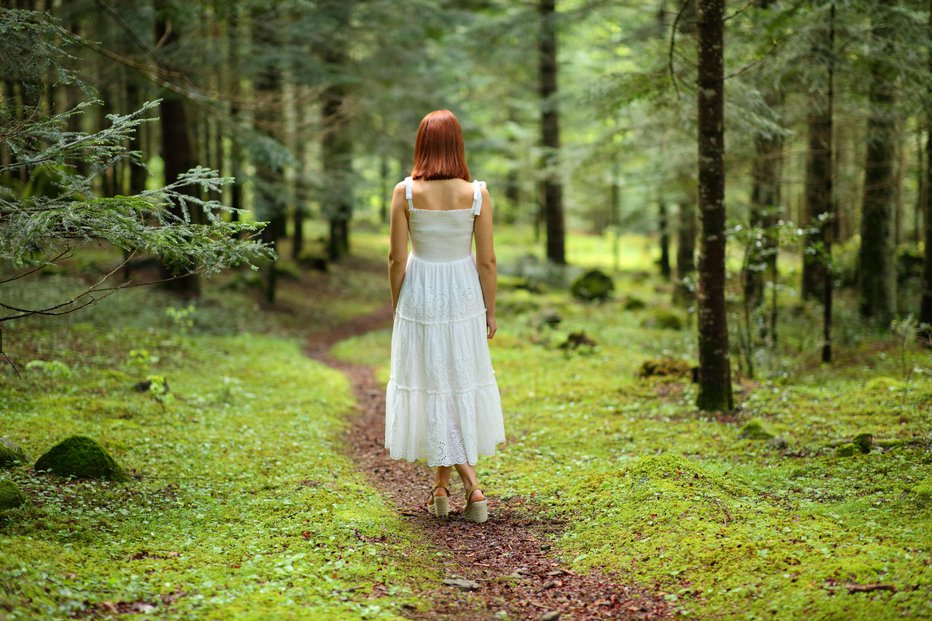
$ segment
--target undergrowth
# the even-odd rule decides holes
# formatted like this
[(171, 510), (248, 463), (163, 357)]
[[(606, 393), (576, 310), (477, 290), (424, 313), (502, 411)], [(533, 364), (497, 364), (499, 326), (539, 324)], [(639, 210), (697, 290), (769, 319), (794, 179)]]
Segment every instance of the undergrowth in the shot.
[[(20, 466), (9, 474), (30, 499), (25, 507), (0, 515), (0, 616), (11, 619), (98, 618), (351, 619), (398, 618), (403, 606), (420, 607), (419, 589), (440, 579), (410, 552), (422, 544), (388, 503), (375, 494), (341, 449), (345, 418), (353, 403), (345, 376), (305, 357), (295, 339), (242, 331), (247, 328), (274, 332), (277, 326), (254, 311), (249, 299), (218, 291), (190, 307), (155, 291), (124, 291), (89, 312), (51, 320), (25, 322), (4, 332), (8, 351), (16, 352), (24, 378), (18, 380), (7, 367), (0, 377), (1, 434), (25, 447), (31, 463), (44, 451), (70, 434), (88, 435), (99, 441), (131, 475), (128, 484), (63, 479)], [(52, 283), (65, 289), (68, 280), (41, 279), (32, 291), (38, 296)], [(149, 388), (134, 388), (148, 378)]]
[[(696, 389), (688, 377), (639, 379), (637, 372), (646, 358), (670, 357), (696, 364), (694, 331), (652, 328), (651, 316), (668, 307), (655, 290), (656, 280), (623, 273), (616, 278), (615, 300), (599, 305), (580, 305), (558, 290), (532, 294), (502, 278), (497, 335), (490, 346), (504, 405), (508, 443), (498, 455), (479, 463), (480, 480), (504, 503), (517, 496), (532, 500), (542, 518), (559, 520), (566, 528), (556, 541), (559, 553), (576, 569), (602, 568), (661, 593), (684, 618), (917, 619), (932, 616), (930, 465), (932, 461), (932, 353), (910, 344), (907, 353), (910, 378), (906, 378), (896, 339), (858, 326), (851, 299), (840, 293), (835, 363), (825, 366), (818, 361), (818, 324), (806, 320), (814, 312), (800, 306), (780, 317), (781, 345), (766, 354), (758, 378), (736, 380), (737, 412), (727, 416), (699, 413), (694, 406)], [(378, 366), (378, 377), (386, 382), (390, 330), (347, 340), (336, 347), (337, 356)], [(874, 440), (870, 453), (841, 457), (836, 449), (862, 432)], [(582, 331), (598, 343), (592, 348), (561, 348), (570, 333)], [(741, 427), (756, 419), (774, 440), (740, 438)], [(627, 305), (633, 297), (650, 303)]]

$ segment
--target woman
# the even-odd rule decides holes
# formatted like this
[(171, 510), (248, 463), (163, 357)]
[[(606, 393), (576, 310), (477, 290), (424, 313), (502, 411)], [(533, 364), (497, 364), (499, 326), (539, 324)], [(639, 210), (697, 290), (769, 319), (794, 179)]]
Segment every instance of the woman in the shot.
[[(470, 182), (460, 124), (449, 110), (428, 113), (417, 130), (413, 173), (396, 187), (392, 199), (388, 268), (394, 316), (390, 379), (387, 386), (385, 445), (394, 459), (426, 459), (429, 466), (436, 467), (435, 482), (426, 508), (436, 518), (449, 515), (450, 473), (455, 466), (465, 489), (466, 505), (463, 514), (465, 520), (482, 523), (488, 518), (488, 504), (479, 486), (474, 467), (480, 455), (493, 455), (497, 444), (505, 440), (500, 399), (491, 364), (487, 340), (495, 335), (496, 262), (493, 248), (491, 200), (483, 182)], [(476, 245), (475, 259), (471, 254), (473, 237)], [(409, 235), (413, 253), (407, 254)]]

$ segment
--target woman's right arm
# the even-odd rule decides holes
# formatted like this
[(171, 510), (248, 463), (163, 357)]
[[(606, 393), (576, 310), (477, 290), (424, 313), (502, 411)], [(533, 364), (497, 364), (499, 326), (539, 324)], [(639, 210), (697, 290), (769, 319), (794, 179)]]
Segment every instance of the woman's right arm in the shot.
[(479, 215), (476, 219), (474, 235), (476, 244), (476, 261), (480, 284), (486, 308), (487, 335), (489, 339), (493, 338), (497, 329), (495, 315), (495, 302), (497, 283), (497, 271), (493, 240), (492, 208), (490, 196), (487, 190), (484, 186), (481, 191), (482, 195), (482, 204)]
[(403, 183), (395, 187), (392, 199), (390, 218), (390, 244), (388, 258), (388, 271), (391, 294), (393, 314), (396, 308), (401, 287), (404, 279), (408, 253), (408, 225), (407, 202), (405, 198), (405, 191)]

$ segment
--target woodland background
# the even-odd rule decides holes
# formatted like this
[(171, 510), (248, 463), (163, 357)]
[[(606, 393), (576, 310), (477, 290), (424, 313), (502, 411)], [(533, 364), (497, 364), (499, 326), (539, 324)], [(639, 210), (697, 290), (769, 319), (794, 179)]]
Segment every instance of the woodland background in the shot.
[[(410, 171), (417, 122), (431, 109), (450, 108), (463, 124), (470, 168), (492, 191), (500, 276), (499, 326), (492, 351), (508, 416), (509, 448), (479, 466), (492, 494), (514, 528), (544, 521), (549, 554), (577, 572), (601, 571), (653, 594), (684, 618), (922, 618), (930, 613), (929, 533), (932, 330), (932, 4), (910, 0), (717, 1), (235, 1), (17, 0), (0, 7), (0, 403), (9, 470), (0, 485), (0, 617), (230, 616), (375, 618), (432, 614), (443, 575), (410, 550), (432, 546), (350, 459), (353, 378), (302, 355), (326, 333), (342, 335), (329, 356), (386, 378), (390, 331), (385, 329), (387, 218), (392, 187)], [(113, 453), (125, 481), (50, 477), (34, 459), (71, 434), (92, 436)], [(523, 618), (534, 605), (485, 600), (482, 610)], [(569, 614), (597, 609), (595, 595), (560, 609)]]

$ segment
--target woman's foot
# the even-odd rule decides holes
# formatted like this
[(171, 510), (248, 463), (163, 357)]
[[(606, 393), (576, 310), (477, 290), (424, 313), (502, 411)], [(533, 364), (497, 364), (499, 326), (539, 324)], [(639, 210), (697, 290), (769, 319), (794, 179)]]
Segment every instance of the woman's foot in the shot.
[(484, 523), (488, 518), (488, 503), (481, 491), (478, 487), (473, 487), (467, 490), (465, 495), (467, 503), (465, 510), (464, 508), (463, 516), (465, 520), (477, 523)]
[(428, 512), (432, 515), (439, 518), (446, 517), (449, 513), (449, 491), (444, 485), (436, 485), (432, 491), (431, 496), (427, 505)]

